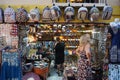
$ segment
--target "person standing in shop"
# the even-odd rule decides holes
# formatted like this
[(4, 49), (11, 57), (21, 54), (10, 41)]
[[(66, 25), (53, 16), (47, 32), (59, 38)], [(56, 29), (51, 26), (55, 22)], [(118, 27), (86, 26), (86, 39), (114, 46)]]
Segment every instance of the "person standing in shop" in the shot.
[(57, 37), (56, 40), (55, 49), (54, 47), (55, 51), (55, 64), (57, 67), (57, 71), (58, 75), (60, 75), (64, 68), (63, 64), (64, 62), (64, 57), (65, 43), (63, 41), (62, 43), (59, 37)]
[(78, 69), (77, 76), (77, 80), (91, 80), (92, 78), (91, 65), (90, 67), (91, 63), (91, 55), (90, 46), (91, 48), (90, 41), (90, 35), (89, 34), (85, 34), (80, 37), (79, 46), (76, 50), (76, 54), (79, 56), (78, 63)]

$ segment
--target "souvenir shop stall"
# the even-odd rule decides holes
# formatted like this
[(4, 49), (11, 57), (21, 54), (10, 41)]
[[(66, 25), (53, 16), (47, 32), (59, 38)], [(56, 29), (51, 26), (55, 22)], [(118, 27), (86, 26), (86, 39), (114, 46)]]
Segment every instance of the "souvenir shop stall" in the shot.
[[(77, 61), (78, 57), (75, 52), (76, 49), (79, 45), (79, 40), (81, 35), (87, 33), (91, 35), (91, 40), (92, 48), (91, 46), (92, 54), (92, 63), (94, 80), (101, 80), (102, 73), (96, 71), (102, 71), (100, 70), (103, 64), (102, 61), (104, 54), (105, 56), (106, 46), (106, 38), (108, 30), (107, 28), (109, 24), (105, 23), (97, 22), (101, 17), (103, 21), (104, 20), (108, 20), (111, 18), (112, 14), (112, 7), (106, 4), (104, 8), (102, 10), (102, 16), (100, 16), (100, 12), (98, 8), (94, 4), (90, 9), (86, 8), (83, 4), (76, 12), (75, 9), (69, 3), (67, 7), (65, 7), (63, 11), (60, 10), (62, 9), (55, 4), (54, 3), (51, 7), (47, 6), (43, 9), (42, 16), (41, 15), (38, 7), (33, 8), (30, 12), (28, 12), (22, 7), (16, 10), (16, 11), (10, 6), (7, 7), (4, 11), (0, 8), (0, 34), (1, 56), (1, 75), (0, 80), (6, 80), (10, 79), (21, 80), (33, 79), (38, 80), (43, 79), (41, 80), (46, 80), (49, 74), (51, 61), (55, 59), (54, 54), (54, 49), (55, 41), (56, 37), (58, 37), (64, 42), (66, 46), (65, 51), (65, 65), (66, 67), (64, 71), (64, 78), (71, 77), (73, 78), (73, 74), (74, 75), (76, 79), (77, 68)], [(69, 74), (65, 72), (68, 70), (73, 71), (73, 72)], [(77, 16), (78, 22), (74, 22)], [(64, 19), (64, 21), (60, 21)]]
[[(92, 65), (94, 70), (92, 71), (100, 71), (100, 68), (101, 70), (103, 64), (102, 61), (103, 58), (106, 52), (106, 45), (107, 27), (109, 25), (101, 23), (99, 24), (98, 22), (95, 26), (95, 24), (60, 24), (54, 24), (52, 25), (48, 23), (49, 24), (40, 24), (28, 25), (30, 30), (28, 32), (28, 37), (21, 40), (27, 40), (22, 43), (27, 42), (29, 43), (26, 43), (27, 47), (22, 50), (27, 50), (25, 54), (25, 60), (24, 58), (25, 63), (29, 63), (25, 65), (34, 64), (28, 67), (29, 68), (24, 68), (25, 73), (30, 71), (34, 65), (34, 70), (37, 74), (41, 75), (41, 72), (36, 72), (37, 68), (48, 67), (48, 70), (50, 69), (50, 63), (55, 60), (54, 53), (54, 49), (55, 41), (56, 37), (58, 37), (64, 42), (66, 46), (65, 51), (65, 63), (66, 69), (69, 68), (69, 69), (74, 68), (72, 69), (77, 70), (77, 56), (75, 52), (76, 48), (79, 46), (79, 42), (80, 36), (86, 33), (90, 34), (92, 39), (91, 45), (92, 44), (91, 50), (92, 48)], [(41, 49), (41, 53), (37, 53), (38, 49)], [(47, 76), (49, 72), (49, 71), (47, 71)], [(98, 76), (101, 74), (99, 73), (97, 75)], [(98, 79), (99, 77), (95, 77)], [(43, 61), (44, 63), (41, 62)], [(102, 72), (101, 75), (102, 77)], [(96, 76), (96, 72), (95, 75)], [(45, 63), (46, 62), (48, 63)]]

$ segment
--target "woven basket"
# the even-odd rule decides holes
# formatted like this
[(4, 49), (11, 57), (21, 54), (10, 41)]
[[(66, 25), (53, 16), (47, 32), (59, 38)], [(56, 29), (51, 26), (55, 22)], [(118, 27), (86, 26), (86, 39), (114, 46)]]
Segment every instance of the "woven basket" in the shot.
[(40, 68), (34, 67), (34, 73), (35, 73), (43, 77), (46, 77), (49, 71), (48, 72), (48, 67), (44, 68)]

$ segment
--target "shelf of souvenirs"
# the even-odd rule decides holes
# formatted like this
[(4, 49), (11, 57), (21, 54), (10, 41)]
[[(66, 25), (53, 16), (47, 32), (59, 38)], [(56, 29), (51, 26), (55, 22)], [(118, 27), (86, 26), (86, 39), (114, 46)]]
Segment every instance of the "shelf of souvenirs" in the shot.
[[(92, 30), (75, 30), (73, 31), (73, 30), (69, 30), (69, 31), (62, 31), (62, 30), (41, 30), (40, 33), (55, 33), (58, 32), (58, 33), (65, 33), (60, 35), (71, 35), (76, 33), (80, 33), (83, 32), (84, 33), (85, 32), (86, 33), (86, 32), (92, 32)], [(72, 33), (72, 34), (68, 34), (68, 33)], [(38, 33), (39, 34), (39, 32)], [(66, 33), (66, 34), (65, 34)]]
[(62, 41), (79, 41), (81, 39), (62, 39)]
[(61, 24), (66, 25), (68, 24), (72, 25), (76, 24), (74, 25), (78, 24), (89, 25), (89, 26), (94, 25), (101, 25), (99, 26), (109, 25), (109, 23), (103, 22), (95, 22), (85, 21), (87, 22), (78, 21), (74, 22), (76, 21), (65, 22), (67, 21), (45, 21), (47, 22), (43, 21), (39, 20), (41, 21), (35, 21), (37, 22), (32, 21), (22, 22), (16, 22), (12, 23), (4, 22), (0, 23), (1, 24), (13, 24), (24, 25), (22, 24), (27, 25), (40, 24), (47, 25), (45, 24), (50, 25), (59, 24), (57, 25)]
[(79, 46), (66, 46), (67, 50), (69, 48), (77, 48)]

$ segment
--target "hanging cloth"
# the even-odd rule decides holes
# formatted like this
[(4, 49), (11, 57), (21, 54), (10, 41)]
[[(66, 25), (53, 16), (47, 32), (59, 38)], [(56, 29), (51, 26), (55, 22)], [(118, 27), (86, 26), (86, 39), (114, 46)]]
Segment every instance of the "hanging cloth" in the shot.
[(51, 11), (49, 7), (48, 6), (43, 9), (42, 19), (43, 21), (47, 21), (51, 20)]
[(16, 21), (19, 22), (27, 22), (28, 20), (28, 15), (27, 11), (23, 8), (19, 8), (18, 10), (17, 8), (16, 15)]
[(74, 13), (75, 14), (74, 8), (70, 6), (69, 6), (65, 8), (64, 13), (65, 16), (64, 17), (66, 21), (69, 21), (74, 19), (75, 17)]
[(85, 20), (87, 17), (88, 13), (88, 9), (85, 7), (83, 6), (79, 8), (78, 11), (78, 19), (81, 20)]
[(7, 7), (4, 11), (4, 21), (8, 23), (15, 23), (16, 22), (15, 17), (15, 13), (14, 9), (9, 6), (10, 7)]
[(15, 52), (10, 53), (12, 52), (7, 52), (3, 51), (2, 54), (2, 60), (1, 73), (1, 80), (21, 80), (21, 76), (22, 72), (21, 73), (22, 70), (21, 69), (20, 60), (18, 56), (18, 54), (19, 53)]
[(37, 7), (35, 8), (30, 10), (29, 17), (30, 21), (38, 22), (40, 19), (40, 11)]
[(100, 15), (99, 10), (96, 6), (93, 6), (90, 10), (90, 14), (89, 12), (90, 16), (90, 21), (92, 22), (93, 21), (97, 21), (99, 18), (99, 13)]
[(59, 7), (55, 5), (54, 5), (50, 8), (51, 12), (51, 19), (54, 20), (58, 19), (60, 17), (61, 13), (61, 11)]
[(0, 23), (3, 23), (4, 19), (4, 15), (3, 10), (4, 9), (0, 8)]
[(111, 19), (112, 14), (113, 10), (111, 6), (106, 5), (106, 7), (105, 5), (103, 9), (102, 18), (103, 20), (107, 20)]

